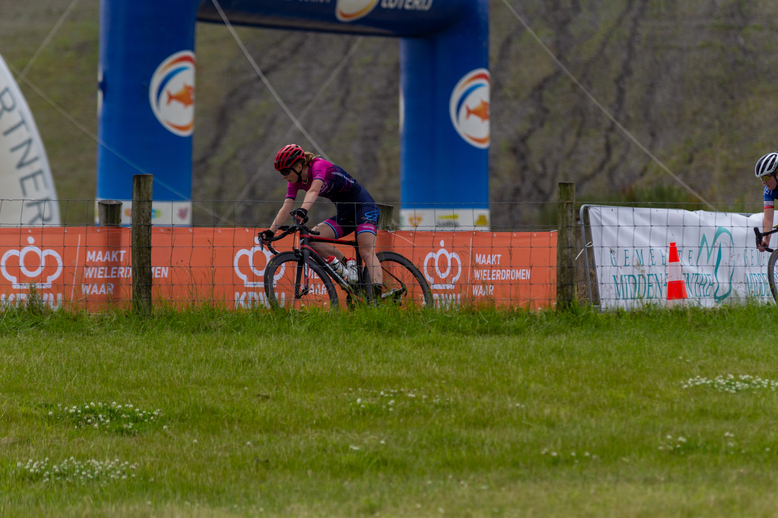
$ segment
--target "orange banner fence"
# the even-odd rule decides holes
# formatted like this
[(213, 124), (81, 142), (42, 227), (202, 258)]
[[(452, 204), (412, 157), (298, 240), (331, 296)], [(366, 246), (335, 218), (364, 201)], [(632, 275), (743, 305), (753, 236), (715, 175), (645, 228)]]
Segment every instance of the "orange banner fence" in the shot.
[[(410, 259), (424, 275), (431, 287), (436, 307), (445, 308), (473, 304), (489, 304), (535, 309), (554, 306), (556, 294), (556, 232), (442, 232), (378, 231), (377, 250), (393, 250)], [(0, 228), (0, 307), (23, 304), (34, 293), (42, 303), (54, 309), (67, 308), (100, 311), (111, 307), (130, 308), (132, 298), (132, 261), (130, 228), (114, 227)], [(255, 228), (197, 228), (153, 227), (152, 233), (153, 304), (177, 306), (215, 304), (235, 309), (267, 306), (263, 284), (265, 268), (272, 255), (258, 246)], [(291, 250), (292, 237), (274, 244), (279, 252)], [(338, 247), (348, 256), (355, 255), (352, 247)]]

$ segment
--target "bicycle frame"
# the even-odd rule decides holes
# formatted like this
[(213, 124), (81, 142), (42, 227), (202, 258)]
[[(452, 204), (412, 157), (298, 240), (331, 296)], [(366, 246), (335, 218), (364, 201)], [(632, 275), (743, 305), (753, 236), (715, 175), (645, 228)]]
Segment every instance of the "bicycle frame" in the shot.
[[(365, 294), (360, 294), (357, 288), (365, 284), (364, 273), (364, 268), (357, 241), (347, 241), (318, 237), (314, 237), (320, 233), (307, 227), (300, 222), (292, 225), (278, 227), (284, 232), (280, 235), (275, 237), (269, 242), (265, 241), (261, 232), (259, 236), (259, 245), (261, 250), (266, 245), (273, 255), (280, 254), (272, 247), (271, 242), (280, 240), (293, 233), (298, 234), (297, 245), (293, 244), (292, 249), (296, 256), (300, 256), (303, 267), (302, 275), (305, 279), (296, 279), (295, 290), (299, 289), (299, 293), (294, 294), (294, 298), (299, 298), (307, 294), (310, 290), (310, 260), (316, 262), (347, 295), (366, 303), (371, 297), (370, 290), (365, 290)], [(311, 245), (316, 242), (345, 245), (354, 248), (358, 274), (358, 281), (354, 286), (341, 277)]]

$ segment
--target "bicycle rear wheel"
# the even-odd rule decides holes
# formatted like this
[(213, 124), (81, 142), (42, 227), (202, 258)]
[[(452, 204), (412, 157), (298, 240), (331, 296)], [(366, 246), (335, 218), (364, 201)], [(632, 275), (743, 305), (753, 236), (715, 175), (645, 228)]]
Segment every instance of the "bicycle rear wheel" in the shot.
[(406, 307), (433, 308), (433, 297), (428, 283), (416, 266), (403, 256), (393, 252), (380, 252), (377, 254), (383, 273), (383, 287), (382, 303), (393, 303), (399, 306)]
[(308, 308), (317, 308), (325, 310), (338, 310), (338, 297), (335, 287), (330, 278), (318, 264), (313, 261), (309, 263), (310, 268), (307, 291), (305, 287), (304, 267), (301, 259), (292, 251), (281, 253), (273, 257), (267, 266), (264, 277), (264, 287), (268, 305), (275, 310), (281, 309), (296, 310)]
[(770, 257), (768, 261), (768, 270), (767, 268), (769, 287), (770, 285), (771, 292), (775, 301), (778, 302), (778, 249), (771, 253)]

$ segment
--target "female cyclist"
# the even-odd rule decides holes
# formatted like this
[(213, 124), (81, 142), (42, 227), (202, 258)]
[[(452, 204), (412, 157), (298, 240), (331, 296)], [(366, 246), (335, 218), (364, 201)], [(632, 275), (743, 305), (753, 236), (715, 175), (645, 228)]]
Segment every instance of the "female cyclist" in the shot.
[[(277, 230), (288, 218), (299, 190), (305, 190), (306, 194), (301, 207), (294, 211), (294, 216), (300, 224), (308, 220), (307, 213), (320, 196), (331, 200), (336, 206), (336, 215), (317, 225), (314, 229), (319, 232), (321, 237), (332, 239), (339, 239), (355, 231), (361, 257), (368, 270), (373, 287), (373, 293), (376, 300), (380, 298), (383, 286), (382, 271), (375, 249), (377, 223), (380, 212), (374, 200), (365, 188), (361, 186), (343, 169), (304, 150), (296, 144), (289, 144), (279, 150), (275, 159), (275, 168), (288, 183), (286, 199), (269, 229), (262, 232), (265, 237), (272, 238)], [(335, 247), (325, 243), (318, 242), (311, 245), (322, 257), (335, 256), (341, 263), (345, 264), (344, 254)]]
[[(775, 178), (778, 173), (778, 153), (773, 152), (765, 155), (759, 159), (755, 166), (755, 176), (760, 179), (764, 185), (764, 198), (763, 233), (772, 230), (775, 204), (775, 199), (778, 198), (778, 179)], [(763, 251), (770, 243), (770, 236), (765, 236), (758, 250)]]

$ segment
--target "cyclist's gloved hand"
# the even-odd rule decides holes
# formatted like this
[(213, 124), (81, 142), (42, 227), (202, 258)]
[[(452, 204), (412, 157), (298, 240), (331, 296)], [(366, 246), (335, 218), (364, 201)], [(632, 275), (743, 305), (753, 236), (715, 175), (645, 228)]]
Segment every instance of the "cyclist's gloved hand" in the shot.
[(260, 235), (264, 238), (263, 239), (270, 241), (273, 238), (275, 234), (272, 230), (268, 229), (261, 232), (260, 231)]
[(292, 216), (300, 223), (303, 224), (307, 222), (308, 220), (307, 214), (308, 212), (306, 209), (302, 208), (298, 208), (292, 212)]

